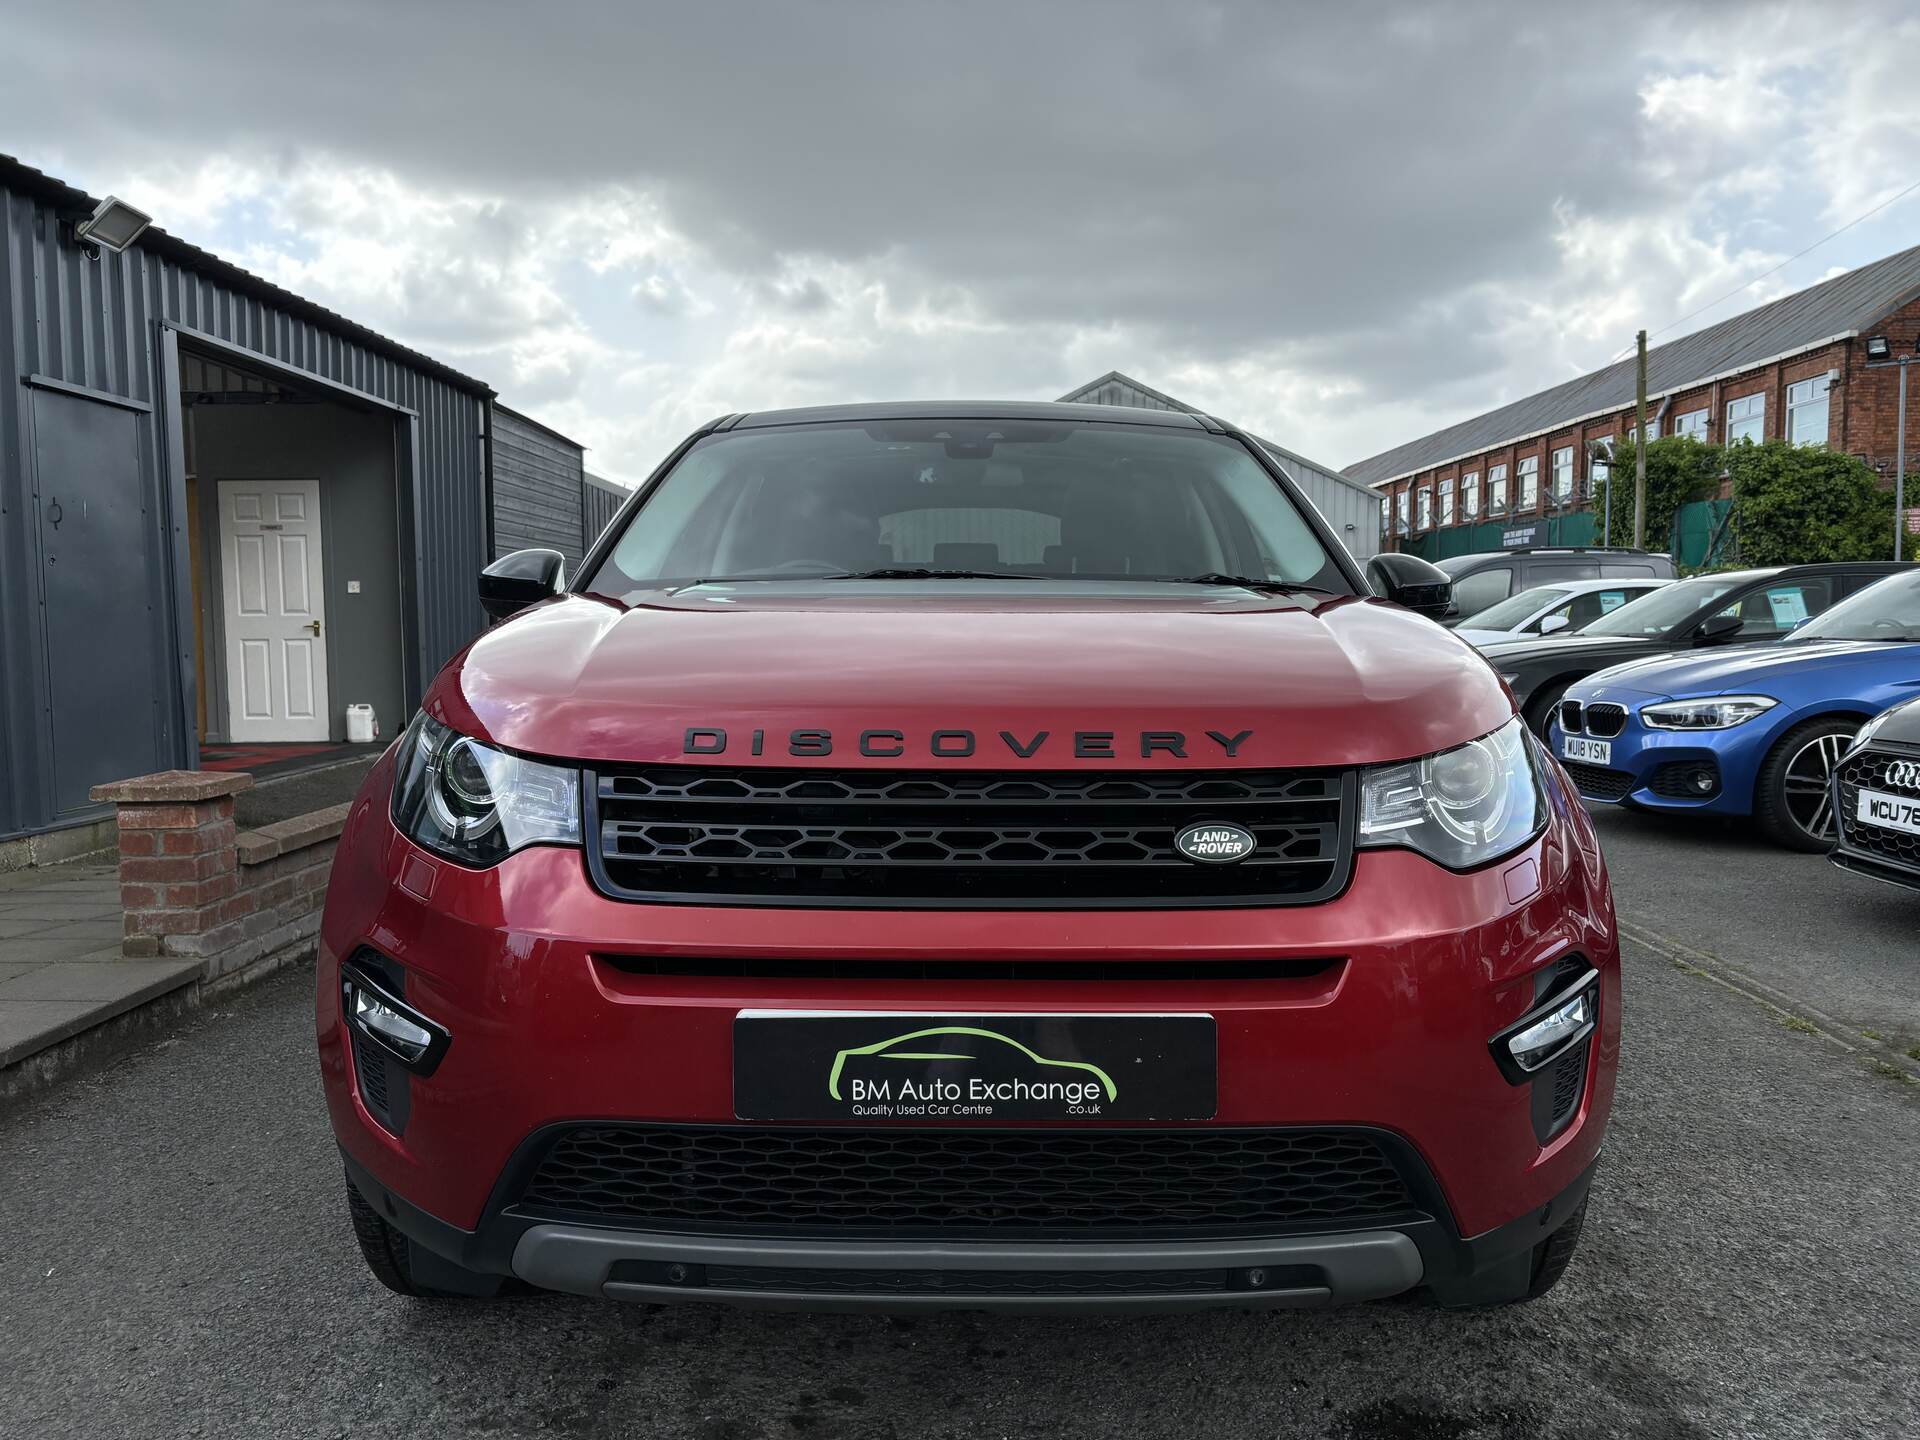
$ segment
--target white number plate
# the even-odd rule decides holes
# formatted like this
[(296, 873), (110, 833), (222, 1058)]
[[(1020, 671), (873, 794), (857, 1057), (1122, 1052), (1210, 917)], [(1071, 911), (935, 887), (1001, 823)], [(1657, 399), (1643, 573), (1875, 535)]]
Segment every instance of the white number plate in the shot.
[(1564, 736), (1562, 744), (1562, 754), (1565, 759), (1606, 766), (1611, 764), (1611, 742), (1584, 737)]
[(1876, 791), (1862, 789), (1857, 795), (1856, 818), (1861, 823), (1920, 835), (1920, 800)]

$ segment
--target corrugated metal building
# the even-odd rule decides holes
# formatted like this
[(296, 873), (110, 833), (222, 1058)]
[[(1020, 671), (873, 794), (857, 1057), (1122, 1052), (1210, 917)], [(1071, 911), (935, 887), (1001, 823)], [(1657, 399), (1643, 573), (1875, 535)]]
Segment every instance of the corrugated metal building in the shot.
[(629, 489), (590, 473), (584, 473), (583, 478), (582, 503), (582, 532), (584, 547), (590, 547), (614, 517), (633, 492)]
[[(1378, 495), (1328, 466), (1319, 464), (1260, 436), (1252, 437), (1280, 464), (1302, 489), (1357, 559), (1364, 560), (1379, 550)], [(1199, 413), (1199, 407), (1179, 401), (1117, 371), (1113, 371), (1059, 398), (1064, 402), (1112, 405)]]
[(201, 741), (323, 741), (343, 735), (346, 703), (375, 703), (388, 734), (417, 703), (424, 681), (483, 624), (473, 580), (486, 555), (489, 524), (486, 443), (490, 388), (153, 228), (119, 254), (77, 243), (72, 226), (93, 212), (95, 198), (8, 157), (0, 157), (0, 838), (91, 820), (90, 784), (161, 768), (197, 766)]
[(567, 574), (572, 575), (583, 554), (585, 471), (581, 445), (515, 410), (496, 404), (493, 408), (493, 558), (522, 548), (538, 547), (558, 550), (568, 558)]

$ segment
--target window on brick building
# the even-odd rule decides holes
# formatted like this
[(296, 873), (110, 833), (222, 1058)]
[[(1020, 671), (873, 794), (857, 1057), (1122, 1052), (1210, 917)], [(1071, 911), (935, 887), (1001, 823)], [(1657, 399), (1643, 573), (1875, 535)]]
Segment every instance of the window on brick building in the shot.
[(1381, 535), (1385, 536), (1390, 533), (1392, 517), (1393, 501), (1391, 496), (1382, 496), (1379, 502), (1379, 526)]
[[(1659, 438), (1659, 421), (1657, 417), (1649, 415), (1647, 424), (1646, 433), (1649, 440)], [(1640, 433), (1639, 427), (1631, 424), (1628, 428), (1628, 440), (1637, 443)]]
[(1488, 473), (1489, 500), (1488, 511), (1490, 516), (1498, 517), (1506, 513), (1508, 501), (1508, 488), (1507, 467), (1503, 464), (1492, 466)]
[(1551, 494), (1555, 503), (1563, 505), (1569, 502), (1573, 495), (1574, 469), (1574, 450), (1570, 446), (1553, 450), (1551, 458)]
[(1709, 419), (1709, 410), (1702, 408), (1676, 416), (1673, 422), (1672, 433), (1678, 436), (1689, 436), (1704, 442), (1708, 439)]
[(1530, 456), (1517, 461), (1517, 513), (1532, 513), (1537, 507), (1539, 491), (1539, 456)]
[(1788, 438), (1795, 444), (1825, 446), (1829, 437), (1829, 378), (1822, 375), (1789, 385), (1787, 389), (1787, 422)]
[(1460, 492), (1463, 519), (1468, 522), (1478, 519), (1480, 500), (1480, 476), (1478, 471), (1466, 473), (1462, 478)]
[(1432, 487), (1423, 486), (1417, 491), (1416, 510), (1416, 529), (1425, 530), (1432, 526)]
[(1755, 394), (1730, 401), (1727, 406), (1726, 444), (1732, 444), (1746, 438), (1760, 444), (1765, 438), (1765, 394)]
[(1410, 499), (1408, 490), (1403, 489), (1398, 491), (1395, 497), (1397, 532), (1404, 535), (1409, 531), (1409, 511)]
[(1438, 491), (1439, 524), (1444, 527), (1454, 523), (1454, 504), (1455, 482), (1450, 478), (1439, 482)]

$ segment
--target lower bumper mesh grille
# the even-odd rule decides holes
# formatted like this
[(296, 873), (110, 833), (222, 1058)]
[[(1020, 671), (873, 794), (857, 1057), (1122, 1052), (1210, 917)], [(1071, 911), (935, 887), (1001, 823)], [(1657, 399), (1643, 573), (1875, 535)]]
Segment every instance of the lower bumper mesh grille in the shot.
[(1629, 773), (1579, 762), (1562, 760), (1562, 764), (1582, 796), (1607, 801), (1619, 800), (1634, 788), (1634, 777)]
[(845, 1234), (956, 1233), (1085, 1235), (1170, 1228), (1262, 1231), (1280, 1226), (1362, 1220), (1416, 1209), (1409, 1187), (1376, 1138), (1368, 1132), (1339, 1130), (1010, 1131), (584, 1126), (563, 1131), (545, 1152), (518, 1199), (520, 1210), (653, 1227), (716, 1227), (792, 1233), (804, 1229)]

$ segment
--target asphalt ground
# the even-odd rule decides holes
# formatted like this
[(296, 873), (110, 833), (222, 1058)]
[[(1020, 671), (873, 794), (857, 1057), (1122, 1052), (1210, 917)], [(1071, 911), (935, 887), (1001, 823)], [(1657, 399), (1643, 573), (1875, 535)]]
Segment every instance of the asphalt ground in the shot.
[[(1491, 1312), (1441, 1312), (1413, 1299), (1335, 1311), (1113, 1319), (781, 1316), (692, 1307), (658, 1311), (561, 1297), (423, 1304), (378, 1289), (353, 1247), (312, 1054), (310, 989), (299, 975), (276, 980), (104, 1071), (72, 1080), (0, 1120), (0, 1432), (5, 1437), (230, 1436), (896, 1436), (1317, 1436), (1420, 1440), (1553, 1437), (1900, 1436), (1920, 1433), (1920, 1086), (1827, 1022), (1911, 1014), (1916, 963), (1899, 953), (1920, 905), (1802, 858), (1610, 815), (1602, 826), (1627, 927), (1625, 1056), (1616, 1111), (1581, 1250), (1561, 1286), (1535, 1305)], [(1788, 1002), (1788, 985), (1828, 1020), (1810, 1020)]]

